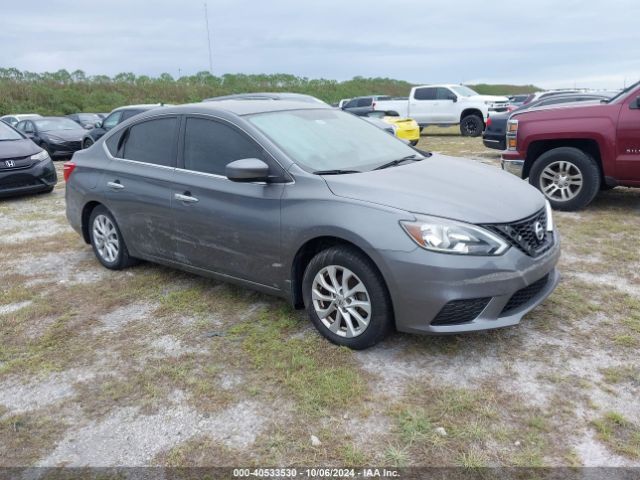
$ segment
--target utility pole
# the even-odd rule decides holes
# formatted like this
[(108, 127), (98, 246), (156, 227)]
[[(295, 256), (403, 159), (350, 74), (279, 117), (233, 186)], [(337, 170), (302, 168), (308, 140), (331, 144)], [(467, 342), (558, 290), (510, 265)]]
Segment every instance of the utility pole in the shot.
[(210, 74), (213, 75), (212, 53), (211, 40), (208, 15), (208, 8), (206, 0), (204, 3), (205, 21), (206, 28), (207, 34), (208, 48), (209, 70)]

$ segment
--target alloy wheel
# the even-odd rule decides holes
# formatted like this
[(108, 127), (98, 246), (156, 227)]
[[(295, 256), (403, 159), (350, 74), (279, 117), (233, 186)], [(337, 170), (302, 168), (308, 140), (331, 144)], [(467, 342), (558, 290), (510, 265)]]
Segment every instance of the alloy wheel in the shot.
[(551, 200), (559, 202), (565, 202), (573, 199), (581, 192), (583, 185), (583, 177), (582, 173), (576, 165), (571, 162), (562, 160), (554, 162), (545, 167), (540, 176), (539, 181), (540, 191)]
[(365, 331), (370, 323), (372, 310), (370, 297), (364, 284), (357, 275), (350, 270), (341, 266), (331, 265), (323, 268), (314, 276), (311, 295), (314, 309), (324, 326), (330, 331), (337, 335), (347, 338), (357, 337)]
[(113, 222), (106, 215), (97, 215), (94, 220), (92, 233), (96, 249), (101, 258), (107, 262), (112, 263), (117, 259), (120, 248), (120, 243), (117, 230)]

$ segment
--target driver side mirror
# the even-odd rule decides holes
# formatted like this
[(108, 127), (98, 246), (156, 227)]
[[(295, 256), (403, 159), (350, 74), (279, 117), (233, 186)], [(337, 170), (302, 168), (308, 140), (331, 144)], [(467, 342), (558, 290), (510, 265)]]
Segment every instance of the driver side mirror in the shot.
[(101, 121), (99, 121), (94, 124), (95, 129), (96, 128), (102, 128), (103, 124), (103, 122)]
[(248, 158), (246, 159), (236, 160), (226, 165), (225, 172), (228, 179), (235, 182), (267, 182), (269, 177), (269, 166), (262, 160), (254, 158)]
[(631, 108), (636, 109), (640, 109), (640, 97), (639, 95), (631, 104)]
[(456, 103), (458, 99), (456, 95), (452, 94), (449, 97), (450, 100), (454, 103)]

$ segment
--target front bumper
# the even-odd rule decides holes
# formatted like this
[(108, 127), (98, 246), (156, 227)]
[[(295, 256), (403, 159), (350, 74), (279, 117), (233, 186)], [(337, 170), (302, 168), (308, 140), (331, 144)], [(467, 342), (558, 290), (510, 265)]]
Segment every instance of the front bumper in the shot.
[(70, 157), (77, 151), (81, 149), (81, 141), (69, 141), (71, 142), (59, 143), (60, 144), (48, 143), (47, 148), (52, 158)]
[[(412, 252), (387, 252), (386, 259), (387, 281), (393, 302), (397, 329), (404, 332), (430, 334), (450, 334), (499, 328), (518, 324), (524, 315), (541, 303), (552, 293), (559, 281), (556, 265), (560, 256), (560, 240), (556, 230), (553, 247), (538, 258), (529, 257), (515, 248), (510, 248), (504, 255), (497, 257), (472, 257), (432, 253), (418, 248)], [(472, 318), (452, 324), (436, 324), (444, 307), (452, 302), (481, 300), (486, 302)], [(520, 302), (513, 302), (531, 287), (536, 287), (534, 293)]]
[(513, 174), (520, 178), (523, 178), (524, 160), (516, 159), (507, 159), (503, 158), (501, 161), (501, 166), (503, 170)]
[(484, 146), (488, 148), (496, 149), (501, 150), (506, 150), (506, 140), (504, 135), (498, 135), (485, 132), (482, 137)]
[(56, 185), (57, 181), (57, 176), (55, 168), (51, 159), (36, 163), (28, 168), (20, 168), (4, 170), (0, 170), (0, 197), (7, 197), (17, 195), (41, 192), (47, 190)]

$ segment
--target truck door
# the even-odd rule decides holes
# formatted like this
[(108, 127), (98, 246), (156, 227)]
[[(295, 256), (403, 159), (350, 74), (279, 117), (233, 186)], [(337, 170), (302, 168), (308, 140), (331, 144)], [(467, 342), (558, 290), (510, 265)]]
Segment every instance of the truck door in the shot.
[(621, 110), (617, 127), (616, 155), (617, 161), (616, 168), (617, 176), (622, 180), (633, 181), (640, 185), (640, 98), (636, 95), (632, 95), (632, 97), (626, 100), (623, 105)]
[(437, 88), (433, 87), (423, 87), (415, 89), (409, 101), (409, 116), (415, 120), (421, 125), (425, 125), (437, 123), (435, 112), (438, 106), (437, 93)]
[(438, 115), (437, 121), (444, 123), (458, 123), (460, 116), (458, 112), (459, 110), (456, 105), (458, 97), (454, 92), (447, 88), (441, 87), (437, 87), (437, 101), (438, 105), (436, 114)]

